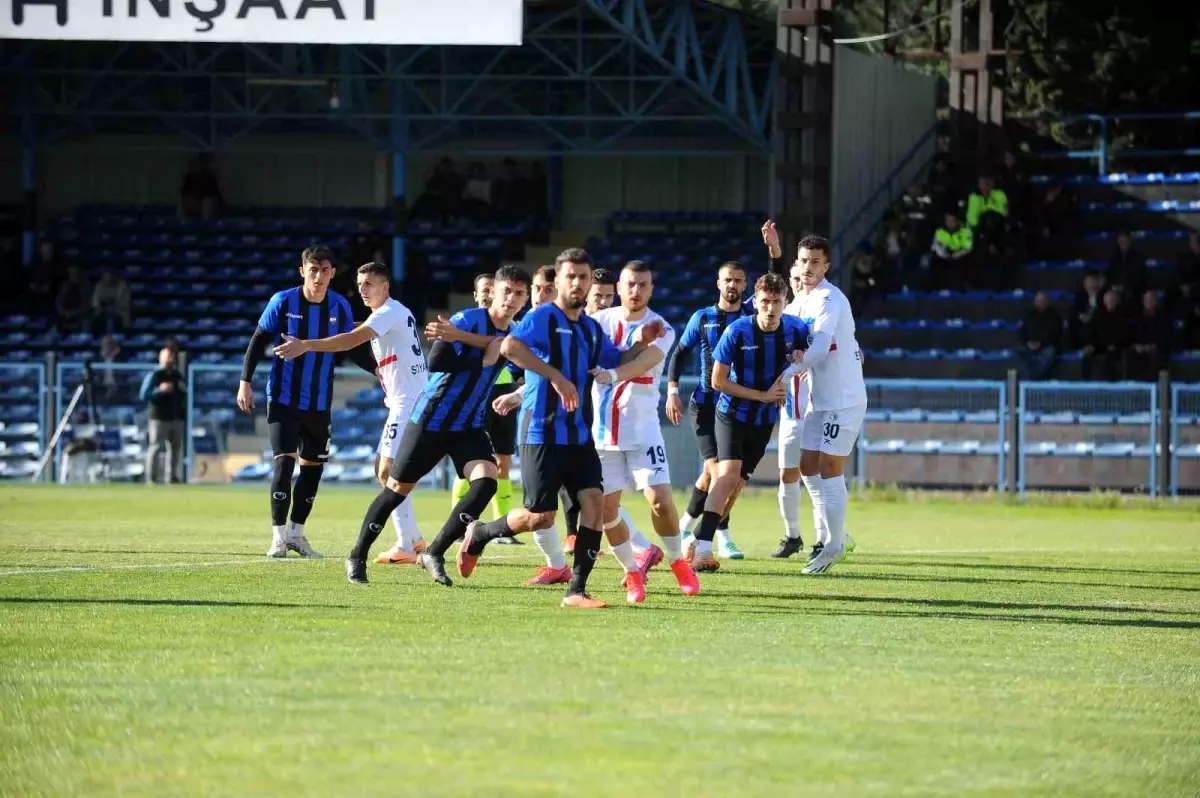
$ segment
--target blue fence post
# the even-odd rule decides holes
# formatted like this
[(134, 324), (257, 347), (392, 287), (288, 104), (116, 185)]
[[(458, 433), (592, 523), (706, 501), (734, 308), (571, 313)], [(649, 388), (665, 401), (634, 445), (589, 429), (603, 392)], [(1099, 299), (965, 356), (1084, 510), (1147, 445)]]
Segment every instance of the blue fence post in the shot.
[(998, 451), (998, 460), (997, 491), (1003, 494), (1006, 484), (1006, 455), (1005, 451), (1007, 426), (1007, 384), (1003, 382), (999, 385), (997, 413), (998, 425), (997, 437)]
[(1149, 492), (1151, 497), (1156, 497), (1158, 493), (1159, 474), (1157, 468), (1158, 457), (1157, 452), (1159, 442), (1158, 437), (1159, 414), (1157, 385), (1151, 385), (1148, 390), (1150, 395), (1150, 429), (1149, 452)]
[(195, 363), (189, 362), (187, 368), (187, 376), (185, 436), (184, 483), (190, 483), (193, 472), (193, 456), (194, 452), (193, 429), (193, 417), (195, 405), (195, 395), (197, 384), (195, 377)]
[(1171, 424), (1169, 450), (1166, 454), (1169, 458), (1170, 483), (1169, 490), (1171, 496), (1177, 497), (1179, 489), (1179, 469), (1180, 423), (1178, 417), (1180, 406), (1181, 385), (1177, 383), (1171, 386), (1170, 411)]
[(1026, 414), (1028, 387), (1027, 383), (1022, 382), (1019, 387), (1017, 415), (1017, 450), (1016, 454), (1017, 460), (1017, 491), (1019, 498), (1023, 501), (1025, 497), (1026, 480)]
[(1098, 161), (1099, 167), (1099, 175), (1102, 177), (1108, 174), (1109, 145), (1108, 138), (1108, 118), (1102, 116), (1100, 119), (1100, 136), (1099, 157)]

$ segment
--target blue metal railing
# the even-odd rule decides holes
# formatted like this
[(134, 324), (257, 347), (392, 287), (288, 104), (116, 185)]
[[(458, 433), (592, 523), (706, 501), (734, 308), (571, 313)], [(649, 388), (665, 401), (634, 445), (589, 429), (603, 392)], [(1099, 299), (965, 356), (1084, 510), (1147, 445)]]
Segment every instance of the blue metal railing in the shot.
[(833, 268), (840, 279), (842, 274), (843, 255), (848, 245), (854, 250), (873, 233), (899, 196), (899, 192), (907, 188), (917, 176), (925, 173), (936, 155), (935, 142), (938, 124), (934, 122), (897, 162), (876, 188), (834, 235), (831, 242)]
[(1083, 122), (1096, 124), (1095, 143), (1091, 149), (1076, 149), (1050, 150), (1031, 153), (1033, 157), (1049, 159), (1086, 160), (1095, 160), (1097, 164), (1097, 175), (1102, 176), (1109, 174), (1112, 160), (1118, 157), (1161, 158), (1200, 157), (1200, 148), (1194, 147), (1168, 148), (1142, 148), (1114, 149), (1111, 141), (1113, 130), (1119, 122), (1183, 121), (1200, 121), (1200, 111), (1162, 113), (1091, 114), (1063, 117), (1034, 117), (1030, 121), (1066, 125)]
[[(32, 436), (37, 445), (37, 456), (41, 457), (45, 451), (49, 434), (46, 425), (46, 399), (48, 395), (48, 380), (46, 363), (0, 363), (0, 383), (7, 393), (10, 389), (15, 392), (5, 403), (0, 403), (0, 420), (6, 427), (19, 425), (23, 427), (36, 423), (36, 433)], [(35, 420), (23, 414), (18, 416), (13, 408), (20, 404), (27, 408), (35, 402), (24, 399), (35, 400), (29, 395), (31, 391), (36, 392), (37, 415)], [(27, 440), (25, 431), (19, 433), (19, 439)]]
[[(1200, 490), (1200, 485), (1183, 485), (1181, 475), (1181, 460), (1186, 458), (1200, 460), (1200, 384), (1173, 384), (1171, 392), (1170, 483), (1170, 495), (1178, 496), (1182, 488), (1194, 491)], [(1184, 440), (1186, 429), (1189, 433), (1188, 440)], [(1184, 447), (1188, 447), (1189, 451), (1185, 453)]]

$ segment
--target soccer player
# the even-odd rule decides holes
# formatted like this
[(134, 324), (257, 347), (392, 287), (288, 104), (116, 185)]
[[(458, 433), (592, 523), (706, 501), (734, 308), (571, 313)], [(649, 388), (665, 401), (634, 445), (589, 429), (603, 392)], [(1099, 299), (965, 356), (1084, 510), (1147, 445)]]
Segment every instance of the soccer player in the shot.
[(845, 533), (848, 497), (844, 474), (845, 465), (860, 432), (867, 406), (867, 398), (862, 369), (862, 356), (855, 334), (855, 326), (849, 302), (843, 293), (825, 278), (829, 265), (829, 242), (818, 236), (806, 236), (799, 242), (797, 263), (805, 292), (799, 309), (801, 319), (812, 330), (808, 349), (792, 368), (794, 372), (808, 370), (811, 395), (802, 430), (800, 471), (818, 517), (829, 537), (822, 549), (803, 569), (804, 574), (823, 574), (853, 548), (853, 542)]
[[(689, 547), (690, 528), (701, 516), (717, 471), (718, 456), (715, 432), (715, 408), (717, 396), (711, 385), (713, 354), (722, 334), (735, 320), (754, 313), (750, 305), (742, 300), (746, 285), (746, 270), (742, 264), (732, 260), (718, 269), (717, 283), (719, 294), (717, 303), (696, 311), (689, 320), (668, 365), (668, 394), (666, 406), (667, 417), (675, 426), (683, 422), (683, 407), (680, 397), (679, 382), (689, 354), (698, 348), (700, 352), (700, 378), (690, 398), (688, 410), (703, 462), (703, 469), (694, 486), (693, 492), (680, 525), (685, 547)], [(721, 527), (727, 527), (727, 514), (718, 525), (719, 544), (717, 553), (725, 558), (739, 559), (743, 556), (727, 533), (720, 536)]]
[(781, 275), (768, 273), (759, 278), (755, 285), (756, 315), (735, 320), (721, 336), (713, 354), (712, 387), (719, 394), (715, 410), (715, 435), (717, 442), (717, 477), (710, 490), (696, 535), (696, 550), (692, 565), (696, 571), (718, 570), (720, 564), (711, 554), (711, 545), (720, 517), (725, 514), (728, 500), (739, 492), (764, 455), (787, 392), (785, 382), (791, 362), (798, 360), (807, 343), (808, 327), (804, 322), (783, 312), (787, 297), (787, 284)]
[[(492, 390), (486, 414), (485, 425), (497, 456), (498, 472), (497, 491), (491, 504), (496, 518), (506, 515), (511, 508), (512, 490), (510, 476), (512, 458), (515, 452), (517, 416), (513, 415), (501, 415), (492, 408), (492, 403), (498, 398), (513, 392), (518, 387), (510, 369), (501, 369)], [(492, 303), (494, 274), (485, 273), (475, 276), (473, 298), (478, 308), (489, 308)], [(451, 497), (452, 507), (464, 497), (469, 487), (466, 479), (458, 478), (454, 481)], [(515, 537), (496, 542), (523, 545)], [(432, 339), (440, 337), (437, 333), (427, 329), (425, 334)], [(439, 324), (448, 322), (439, 318)]]
[[(674, 332), (661, 316), (647, 307), (653, 291), (652, 272), (644, 262), (634, 260), (624, 265), (618, 285), (621, 306), (599, 311), (592, 317), (618, 348), (625, 348), (640, 335), (641, 327), (654, 323), (665, 332), (634, 360), (618, 368), (597, 373), (593, 390), (594, 418), (592, 431), (601, 462), (604, 498), (604, 530), (621, 538), (630, 536), (621, 512), (621, 493), (628, 485), (643, 493), (650, 505), (652, 522), (666, 549), (666, 558), (682, 590), (687, 596), (699, 593), (699, 582), (687, 561), (683, 558), (679, 534), (679, 521), (671, 491), (669, 468), (658, 414), (660, 394), (658, 385), (665, 359), (674, 342)], [(664, 550), (651, 544), (636, 553), (631, 540), (610, 547), (626, 571), (627, 599), (634, 604), (645, 600), (645, 583), (649, 570), (664, 558)]]
[[(390, 273), (383, 263), (370, 262), (357, 269), (357, 283), (360, 296), (372, 314), (353, 331), (315, 340), (301, 340), (285, 336), (285, 342), (274, 350), (276, 355), (290, 360), (310, 352), (326, 353), (352, 350), (369, 342), (384, 393), (384, 403), (389, 411), (379, 445), (375, 472), (381, 486), (385, 485), (400, 442), (400, 433), (409, 420), (410, 413), (426, 381), (427, 368), (414, 317), (407, 307), (390, 297)], [(403, 504), (391, 515), (397, 534), (397, 544), (378, 558), (379, 563), (415, 564), (417, 553), (425, 548), (410, 504)]]
[[(418, 555), (418, 562), (440, 585), (453, 585), (444, 568), (444, 555), (483, 511), (496, 493), (497, 468), (491, 443), (485, 428), (485, 412), (498, 370), (507, 366), (500, 359), (501, 340), (508, 332), (512, 317), (525, 304), (530, 282), (526, 271), (507, 265), (496, 272), (491, 308), (472, 308), (457, 313), (448, 321), (461, 332), (462, 341), (437, 341), (431, 349), (428, 366), (432, 376), (421, 393), (403, 436), (386, 485), (368, 508), (356, 542), (346, 561), (347, 580), (355, 584), (367, 584), (366, 558), (388, 515), (408, 498), (418, 482), (449, 455), (459, 475), (469, 480), (470, 486), (426, 551)], [(486, 344), (483, 348), (472, 346), (468, 340)]]
[[(290, 549), (307, 558), (321, 558), (304, 535), (304, 526), (311, 511), (329, 451), (332, 428), (330, 407), (333, 395), (334, 357), (326, 353), (311, 353), (293, 361), (275, 356), (267, 382), (267, 421), (273, 456), (273, 473), (270, 485), (272, 540), (266, 556), (284, 558)], [(250, 413), (256, 407), (251, 379), (267, 344), (277, 343), (282, 335), (303, 339), (313, 339), (351, 331), (355, 325), (349, 301), (328, 288), (335, 270), (332, 250), (321, 245), (304, 249), (299, 270), (304, 282), (301, 286), (275, 293), (264, 308), (246, 351), (236, 401), (241, 412)], [(366, 347), (351, 351), (351, 357), (361, 367), (373, 373), (377, 366)], [(293, 491), (292, 477), (298, 460), (300, 472)]]
[[(603, 503), (601, 465), (591, 434), (593, 369), (613, 369), (632, 360), (663, 332), (662, 326), (653, 322), (642, 325), (632, 346), (622, 353), (602, 332), (597, 322), (583, 313), (592, 278), (592, 261), (586, 250), (567, 249), (556, 258), (556, 301), (531, 310), (502, 344), (502, 355), (526, 371), (526, 388), (521, 406), (526, 415), (521, 432), (521, 463), (526, 507), (492, 523), (471, 523), (458, 554), (459, 573), (465, 577), (471, 573), (488, 542), (502, 536), (551, 527), (557, 511), (559, 487), (565, 486), (581, 505), (571, 582), (561, 604), (567, 608), (594, 609), (606, 606), (585, 592), (600, 547)], [(608, 538), (613, 547), (625, 543), (614, 534)]]

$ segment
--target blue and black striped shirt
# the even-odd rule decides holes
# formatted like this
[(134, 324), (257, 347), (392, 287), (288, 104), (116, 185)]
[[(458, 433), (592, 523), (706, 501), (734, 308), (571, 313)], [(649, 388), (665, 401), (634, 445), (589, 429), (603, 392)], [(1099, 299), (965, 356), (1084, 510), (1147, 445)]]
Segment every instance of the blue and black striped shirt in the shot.
[(532, 371), (525, 371), (526, 386), (522, 403), (523, 422), (519, 438), (522, 444), (578, 445), (591, 443), (593, 414), (591, 370), (597, 368), (614, 368), (620, 364), (621, 352), (606, 336), (597, 322), (585, 314), (573, 321), (554, 303), (547, 303), (532, 309), (510, 334), (524, 344), (539, 358), (562, 373), (564, 377), (575, 385), (579, 401), (576, 410), (568, 412), (561, 407), (560, 398), (549, 381)]
[[(714, 351), (714, 361), (729, 366), (730, 380), (743, 387), (763, 391), (768, 389), (777, 381), (789, 364), (787, 358), (793, 351), (807, 349), (809, 326), (795, 316), (783, 315), (776, 330), (765, 332), (760, 329), (755, 316), (747, 316), (733, 322), (722, 335)], [(778, 420), (779, 410), (777, 405), (738, 398), (722, 393), (717, 400), (716, 411), (721, 415), (756, 426), (772, 425)]]
[[(275, 335), (278, 343), (283, 333), (298, 339), (314, 340), (352, 331), (355, 326), (352, 308), (346, 299), (332, 290), (327, 291), (321, 303), (310, 303), (304, 296), (302, 286), (277, 292), (269, 301), (258, 320), (258, 328)], [(291, 361), (275, 357), (268, 377), (267, 390), (268, 402), (303, 411), (329, 411), (333, 395), (334, 353), (309, 352)]]
[[(430, 431), (453, 432), (483, 428), (493, 386), (502, 369), (512, 367), (502, 358), (491, 366), (483, 367), (484, 350), (458, 342), (447, 344), (453, 349), (457, 363), (454, 371), (438, 371), (438, 360), (431, 355), (429, 363), (430, 377), (411, 414), (412, 420)], [(497, 330), (486, 308), (472, 308), (458, 312), (450, 318), (450, 324), (467, 332), (491, 337), (504, 336), (507, 331)]]
[(754, 310), (743, 303), (736, 311), (725, 311), (714, 305), (699, 309), (691, 317), (680, 338), (668, 369), (668, 380), (678, 382), (682, 372), (684, 361), (698, 347), (700, 355), (700, 379), (691, 397), (692, 402), (699, 406), (712, 405), (716, 400), (717, 395), (711, 388), (713, 353), (723, 333), (731, 323), (747, 315), (753, 315)]

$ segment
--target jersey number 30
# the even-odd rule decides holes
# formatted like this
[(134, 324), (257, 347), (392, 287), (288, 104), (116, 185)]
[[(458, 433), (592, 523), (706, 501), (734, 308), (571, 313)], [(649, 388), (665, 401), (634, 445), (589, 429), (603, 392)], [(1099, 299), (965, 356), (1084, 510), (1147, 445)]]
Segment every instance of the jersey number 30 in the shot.
[(415, 318), (410, 315), (407, 321), (408, 326), (413, 333), (413, 343), (411, 347), (413, 354), (418, 357), (424, 356), (418, 341), (417, 335)]

